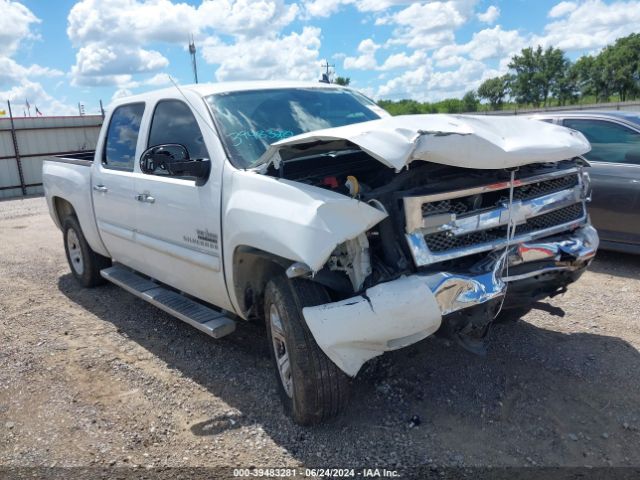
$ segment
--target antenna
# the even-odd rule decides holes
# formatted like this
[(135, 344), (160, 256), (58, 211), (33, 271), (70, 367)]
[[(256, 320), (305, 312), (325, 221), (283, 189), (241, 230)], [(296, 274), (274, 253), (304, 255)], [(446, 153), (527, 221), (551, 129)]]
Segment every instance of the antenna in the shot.
[(326, 72), (322, 74), (322, 78), (319, 82), (326, 83), (331, 83), (330, 76), (330, 68), (335, 68), (335, 64), (330, 65), (327, 60), (325, 60), (325, 64), (321, 65), (322, 67), (326, 69)]
[(196, 85), (197, 83), (198, 85), (197, 65), (196, 56), (196, 47), (194, 42), (193, 35), (192, 34), (189, 44), (189, 52), (191, 57), (192, 63), (193, 72)]

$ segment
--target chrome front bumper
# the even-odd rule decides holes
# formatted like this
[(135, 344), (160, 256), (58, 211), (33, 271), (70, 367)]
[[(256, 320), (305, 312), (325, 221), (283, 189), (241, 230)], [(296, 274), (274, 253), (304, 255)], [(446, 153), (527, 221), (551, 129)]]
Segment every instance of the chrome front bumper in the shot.
[(355, 376), (366, 361), (385, 352), (408, 346), (436, 332), (440, 327), (443, 316), (499, 298), (508, 293), (509, 283), (551, 272), (573, 272), (586, 268), (596, 252), (598, 245), (598, 236), (594, 228), (588, 224), (576, 230), (538, 241), (523, 242), (512, 246), (508, 253), (509, 267), (503, 269), (505, 252), (496, 251), (467, 273), (443, 272), (428, 274), (416, 274), (371, 287), (364, 294), (341, 301), (302, 309), (303, 315), (319, 346), (345, 373)]

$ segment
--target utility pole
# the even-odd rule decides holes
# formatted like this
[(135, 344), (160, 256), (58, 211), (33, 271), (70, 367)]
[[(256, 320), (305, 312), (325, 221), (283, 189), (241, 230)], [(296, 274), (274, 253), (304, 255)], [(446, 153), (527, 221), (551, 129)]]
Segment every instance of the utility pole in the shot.
[(323, 74), (323, 78), (320, 82), (331, 83), (330, 78), (330, 68), (335, 68), (335, 64), (331, 65), (329, 64), (327, 60), (325, 60), (325, 64), (321, 66), (323, 67), (321, 68), (325, 68), (326, 72)]
[(196, 56), (196, 48), (193, 37), (192, 35), (189, 44), (189, 52), (191, 57), (192, 63), (193, 72), (196, 85), (197, 83), (198, 85), (197, 65)]

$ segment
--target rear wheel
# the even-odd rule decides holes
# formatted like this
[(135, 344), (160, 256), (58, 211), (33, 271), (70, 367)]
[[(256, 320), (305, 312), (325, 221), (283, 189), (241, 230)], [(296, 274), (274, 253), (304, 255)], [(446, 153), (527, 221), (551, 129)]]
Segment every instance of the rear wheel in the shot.
[(63, 222), (63, 238), (66, 255), (72, 274), (83, 287), (93, 287), (107, 282), (100, 276), (100, 270), (111, 266), (111, 259), (98, 254), (92, 250), (86, 241), (78, 222), (74, 216), (68, 216)]
[(289, 280), (283, 277), (276, 277), (267, 284), (265, 295), (265, 315), (270, 348), (276, 371), (280, 395), (287, 413), (292, 416), (295, 422), (304, 425), (318, 423), (337, 415), (347, 404), (350, 384), (350, 379), (324, 354), (315, 341), (302, 315), (302, 308), (327, 303), (331, 301), (325, 289), (319, 285), (307, 280), (297, 279)]

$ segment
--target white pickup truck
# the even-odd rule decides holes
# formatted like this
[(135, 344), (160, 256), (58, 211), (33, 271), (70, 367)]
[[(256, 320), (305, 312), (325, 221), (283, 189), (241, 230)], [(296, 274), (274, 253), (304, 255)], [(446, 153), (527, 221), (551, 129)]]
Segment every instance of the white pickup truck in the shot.
[(590, 224), (585, 206), (590, 189), (583, 156), (591, 147), (580, 133), (555, 125), (514, 117), (427, 115), (392, 117), (355, 90), (319, 83), (253, 82), (175, 87), (118, 100), (108, 112), (94, 153), (55, 157), (43, 163), (44, 187), (51, 216), (63, 233), (64, 245), (73, 276), (86, 288), (108, 280), (216, 338), (232, 333), (238, 320), (264, 319), (283, 403), (296, 422), (308, 425), (336, 415), (347, 401), (349, 381), (368, 359), (439, 333), (476, 352), (482, 352), (487, 331), (503, 309), (523, 309), (535, 301), (561, 293), (582, 274), (596, 253), (599, 236)]

